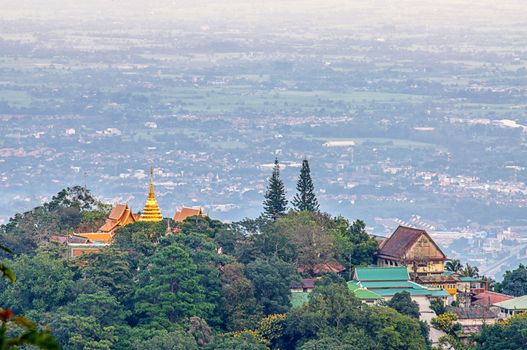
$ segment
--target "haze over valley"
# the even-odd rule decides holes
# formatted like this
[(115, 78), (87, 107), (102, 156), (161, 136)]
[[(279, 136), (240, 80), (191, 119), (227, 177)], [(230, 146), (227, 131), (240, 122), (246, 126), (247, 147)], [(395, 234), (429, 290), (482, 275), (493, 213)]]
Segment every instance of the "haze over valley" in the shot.
[(260, 215), (265, 188), (275, 158), (279, 158), (288, 195), (291, 200), (302, 159), (309, 159), (317, 196), (323, 211), (366, 222), (370, 233), (387, 236), (399, 223), (427, 229), (453, 258), (461, 257), (493, 276), (499, 276), (527, 257), (527, 20), (523, 1), (479, 1), (350, 1), (224, 1), (149, 1), (93, 1), (71, 5), (58, 1), (0, 1), (0, 191), (0, 223), (6, 223), (15, 214), (35, 207), (66, 186), (85, 185), (97, 196), (109, 202), (127, 202), (135, 210), (142, 209), (148, 189), (148, 170), (154, 165), (157, 198), (164, 216), (171, 216), (181, 206), (202, 206), (211, 217), (231, 222)]

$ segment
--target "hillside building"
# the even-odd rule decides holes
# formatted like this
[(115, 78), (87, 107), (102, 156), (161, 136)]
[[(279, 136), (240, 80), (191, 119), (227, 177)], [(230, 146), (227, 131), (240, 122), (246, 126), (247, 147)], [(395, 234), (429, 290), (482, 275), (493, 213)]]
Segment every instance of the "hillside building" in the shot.
[(162, 216), (160, 208), (156, 199), (154, 191), (153, 176), (153, 168), (151, 168), (150, 173), (150, 179), (149, 194), (143, 210), (140, 217), (140, 221), (145, 222), (158, 222), (163, 220), (163, 216)]
[(508, 300), (502, 301), (492, 305), (499, 309), (499, 318), (507, 318), (516, 314), (520, 313), (527, 312), (527, 295), (526, 295)]
[(422, 315), (430, 315), (434, 313), (430, 308), (430, 302), (435, 299), (439, 299), (445, 304), (450, 303), (453, 299), (450, 294), (444, 290), (437, 288), (430, 288), (411, 281), (407, 268), (403, 266), (384, 268), (376, 267), (356, 267), (352, 280), (348, 282), (348, 288), (360, 299), (364, 302), (369, 304), (381, 301), (388, 301), (396, 294), (402, 292), (408, 292), (412, 300), (416, 302), (419, 306), (419, 310)]
[[(428, 233), (424, 230), (401, 226), (400, 225), (389, 238), (381, 243), (377, 255), (377, 266), (382, 267), (395, 267), (404, 266), (413, 275), (421, 277), (428, 276), (440, 276), (444, 274), (444, 263), (447, 259), (446, 255), (442, 252), (438, 245), (432, 240)], [(445, 283), (438, 281), (436, 283)]]
[(117, 204), (111, 211), (103, 226), (98, 229), (97, 232), (85, 233), (78, 233), (74, 234), (68, 238), (68, 253), (69, 257), (77, 257), (85, 253), (89, 253), (96, 252), (110, 245), (117, 229), (136, 222), (139, 221), (139, 216), (133, 213), (128, 204)]
[(190, 217), (197, 216), (205, 217), (208, 215), (203, 212), (202, 208), (192, 208), (184, 207), (180, 210), (176, 210), (176, 212), (173, 217), (173, 220), (178, 223), (180, 223)]
[[(67, 237), (68, 257), (77, 257), (83, 254), (88, 253), (96, 252), (111, 245), (115, 234), (118, 229), (127, 225), (135, 223), (139, 221), (144, 222), (159, 222), (163, 220), (163, 217), (155, 195), (153, 180), (153, 168), (150, 172), (149, 193), (144, 208), (141, 214), (134, 214), (131, 208), (126, 204), (119, 204), (112, 208), (104, 223), (96, 232), (80, 233), (76, 233)], [(180, 211), (177, 211), (173, 219), (179, 223), (192, 216), (206, 216), (201, 208), (197, 209), (189, 208), (184, 208)], [(170, 223), (167, 224), (167, 233), (178, 232), (170, 229)]]

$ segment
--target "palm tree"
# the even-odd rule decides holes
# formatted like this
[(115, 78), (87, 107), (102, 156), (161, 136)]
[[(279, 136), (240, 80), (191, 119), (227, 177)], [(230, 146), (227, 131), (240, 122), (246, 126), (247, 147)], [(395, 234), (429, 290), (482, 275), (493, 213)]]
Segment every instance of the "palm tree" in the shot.
[(463, 276), (470, 277), (478, 277), (479, 275), (479, 270), (477, 267), (473, 266), (471, 266), (467, 263), (465, 267), (461, 270)]
[(460, 260), (456, 259), (454, 259), (446, 262), (445, 266), (446, 270), (451, 272), (455, 273), (462, 272), (460, 271), (464, 268), (463, 267), (461, 263)]

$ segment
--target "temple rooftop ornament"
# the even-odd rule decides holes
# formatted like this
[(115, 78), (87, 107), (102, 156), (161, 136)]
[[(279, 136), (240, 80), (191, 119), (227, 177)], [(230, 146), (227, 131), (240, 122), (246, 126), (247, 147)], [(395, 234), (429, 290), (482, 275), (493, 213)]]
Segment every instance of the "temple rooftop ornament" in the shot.
[(161, 213), (160, 208), (155, 197), (153, 181), (153, 166), (150, 171), (150, 184), (149, 195), (144, 208), (141, 214), (140, 221), (145, 222), (158, 222), (163, 220), (163, 217)]

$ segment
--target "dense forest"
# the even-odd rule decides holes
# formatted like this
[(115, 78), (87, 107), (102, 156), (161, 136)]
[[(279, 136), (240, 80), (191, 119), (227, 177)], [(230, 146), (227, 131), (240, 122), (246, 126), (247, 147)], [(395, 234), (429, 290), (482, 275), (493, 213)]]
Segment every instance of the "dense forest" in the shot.
[[(354, 266), (371, 264), (378, 243), (365, 232), (365, 224), (359, 220), (353, 222), (316, 211), (289, 211), (272, 219), (267, 216), (226, 224), (208, 217), (192, 217), (179, 224), (168, 219), (155, 223), (139, 222), (120, 228), (111, 247), (73, 259), (67, 259), (66, 247), (54, 241), (53, 236), (98, 227), (108, 213), (109, 206), (98, 202), (85, 188), (75, 187), (60, 191), (50, 202), (14, 217), (2, 229), (2, 245), (11, 247), (12, 253), (6, 252), (3, 264), (13, 271), (16, 282), (2, 281), (0, 292), (1, 321), (4, 328), (14, 319), (12, 314), (5, 315), (6, 310), (34, 321), (42, 331), (49, 329), (63, 349), (381, 349), (431, 349), (428, 339), (429, 326), (418, 319), (419, 313), (416, 305), (402, 295), (383, 305), (367, 306), (356, 299), (345, 283)], [(504, 323), (486, 328), (476, 340), (476, 349), (513, 349), (512, 337), (520, 342), (526, 339), (510, 336), (527, 330), (527, 317), (517, 317)], [(305, 305), (293, 309), (290, 298), (290, 286), (302, 277), (321, 276)], [(318, 265), (328, 262), (339, 264), (347, 268), (343, 275), (319, 273)]]

